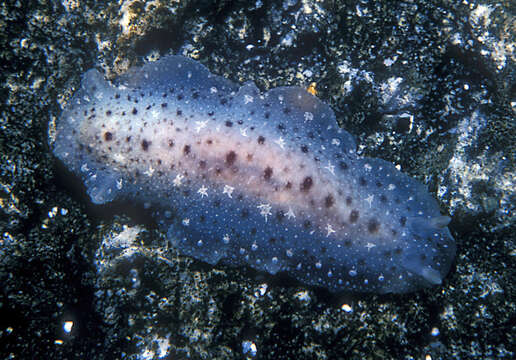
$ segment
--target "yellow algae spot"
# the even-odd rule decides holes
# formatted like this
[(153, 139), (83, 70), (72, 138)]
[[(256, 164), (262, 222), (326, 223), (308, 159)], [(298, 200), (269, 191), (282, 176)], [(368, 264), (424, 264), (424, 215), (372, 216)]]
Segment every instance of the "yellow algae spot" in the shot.
[(308, 92), (314, 96), (317, 96), (316, 84), (317, 83), (313, 82), (308, 86), (307, 91)]

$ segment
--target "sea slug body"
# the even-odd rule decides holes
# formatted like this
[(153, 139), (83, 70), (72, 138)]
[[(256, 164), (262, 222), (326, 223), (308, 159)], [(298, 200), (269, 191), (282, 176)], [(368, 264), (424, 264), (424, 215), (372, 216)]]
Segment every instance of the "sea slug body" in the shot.
[(167, 56), (158, 61), (128, 71), (113, 84), (105, 80), (97, 70), (90, 70), (84, 75), (81, 87), (58, 119), (56, 138), (52, 145), (54, 154), (83, 179), (92, 202), (102, 204), (118, 199), (139, 203), (150, 211), (171, 242), (183, 254), (214, 264), (220, 261), (234, 266), (245, 265), (274, 274), (281, 270), (302, 282), (336, 291), (385, 292), (408, 292), (440, 283), (449, 270), (455, 254), (455, 242), (447, 227), (450, 218), (440, 215), (438, 204), (420, 183), (397, 170), (392, 164), (380, 159), (358, 157), (353, 136), (338, 127), (332, 110), (304, 89), (297, 87), (280, 87), (262, 94), (252, 82), (240, 87), (221, 77), (212, 74), (199, 63), (181, 56)]

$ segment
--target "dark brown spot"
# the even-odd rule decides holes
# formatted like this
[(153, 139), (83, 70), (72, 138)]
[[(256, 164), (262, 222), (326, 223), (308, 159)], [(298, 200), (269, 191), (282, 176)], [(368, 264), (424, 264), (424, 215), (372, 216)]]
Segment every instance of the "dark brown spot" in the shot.
[(169, 147), (173, 147), (174, 145), (174, 141), (171, 139), (168, 140), (168, 145)]
[(252, 161), (253, 157), (253, 155), (248, 153), (247, 155), (247, 159), (249, 162)]
[(131, 140), (131, 136), (127, 136), (126, 138), (126, 142), (130, 142)]
[(161, 106), (163, 108), (165, 108), (169, 105), (166, 103), (162, 103)]
[(403, 251), (402, 248), (398, 247), (394, 250), (394, 252), (396, 255), (400, 255)]
[(107, 141), (111, 141), (113, 138), (113, 136), (111, 132), (105, 132), (104, 135), (104, 140)]
[(384, 185), (380, 182), (378, 181), (375, 182), (377, 183), (375, 183), (378, 188), (380, 188)]
[(301, 146), (301, 151), (304, 153), (308, 153), (308, 147), (306, 145), (302, 145), (304, 146)]
[(309, 229), (311, 226), (311, 222), (309, 220), (305, 220), (303, 223), (303, 227), (306, 229)]
[(344, 245), (349, 248), (350, 247), (353, 245), (352, 241), (348, 239), (347, 238), (344, 242)]
[(209, 145), (210, 145), (214, 142), (210, 139), (209, 139), (205, 142)]
[(359, 183), (361, 186), (365, 186), (367, 183), (364, 177), (360, 177), (359, 179)]
[(263, 176), (265, 180), (270, 180), (272, 176), (273, 172), (273, 169), (271, 167), (267, 167), (264, 171), (264, 172)]
[(386, 196), (382, 194), (380, 197), (380, 201), (384, 203), (387, 202), (387, 198)]
[(325, 197), (324, 201), (324, 205), (325, 203), (326, 208), (329, 208), (333, 206), (335, 202), (335, 201), (334, 197), (330, 194), (329, 194)]
[(407, 218), (406, 217), (402, 217), (401, 216), (400, 221), (401, 226), (405, 226), (407, 221)]
[(359, 217), (359, 212), (356, 210), (352, 210), (349, 217), (349, 221), (352, 223), (356, 223)]
[(348, 169), (348, 165), (345, 162), (341, 161), (339, 163), (339, 168), (342, 170), (346, 170)]
[(277, 210), (276, 217), (277, 221), (279, 222), (283, 221), (285, 217), (285, 213), (281, 210), (279, 210), (278, 212)]
[(142, 140), (141, 144), (142, 150), (147, 151), (150, 146), (151, 142), (144, 139), (145, 140)]
[(304, 192), (308, 192), (313, 185), (313, 179), (309, 176), (306, 176), (300, 186), (300, 190)]
[(137, 110), (136, 108), (133, 108), (132, 113), (134, 115), (136, 115), (138, 111)]
[(236, 153), (233, 151), (229, 151), (226, 155), (226, 163), (228, 166), (232, 166), (235, 162), (237, 157)]
[(286, 183), (285, 188), (287, 189), (291, 189), (292, 188), (292, 184), (290, 181)]
[(263, 136), (259, 136), (257, 140), (258, 144), (263, 145), (265, 141), (265, 138)]
[(230, 121), (226, 121), (225, 123), (226, 127), (232, 127), (233, 125), (234, 124)]
[(179, 116), (183, 115), (182, 114), (182, 110), (178, 109), (176, 111), (176, 115)]
[(112, 113), (111, 110), (107, 110), (106, 112), (106, 116), (111, 116)]
[(250, 217), (249, 216), (249, 210), (247, 209), (243, 209), (241, 212), (241, 217), (244, 218)]
[(199, 162), (199, 166), (201, 169), (205, 169), (206, 167), (206, 161), (202, 160)]
[(190, 145), (185, 145), (183, 149), (183, 153), (184, 155), (188, 155), (191, 151), (191, 149)]
[(367, 228), (370, 234), (375, 234), (379, 232), (380, 224), (376, 219), (370, 219), (367, 225)]

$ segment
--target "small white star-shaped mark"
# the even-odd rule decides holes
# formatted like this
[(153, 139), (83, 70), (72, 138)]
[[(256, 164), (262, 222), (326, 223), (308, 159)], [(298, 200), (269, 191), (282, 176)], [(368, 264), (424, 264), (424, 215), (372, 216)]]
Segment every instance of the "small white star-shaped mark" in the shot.
[(333, 138), (331, 143), (333, 144), (331, 145), (335, 145), (337, 146), (341, 144), (339, 143), (341, 143), (339, 139), (335, 138)]
[(196, 126), (196, 132), (198, 133), (204, 128), (207, 126), (208, 120), (204, 120), (206, 121), (197, 121), (195, 122)]
[(291, 208), (290, 206), (289, 209), (287, 213), (285, 214), (289, 219), (294, 218), (296, 217), (292, 209)]
[(184, 177), (185, 176), (181, 174), (177, 174), (174, 180), (173, 181), (173, 186), (175, 187), (179, 187), (181, 185), (182, 181), (182, 180)]
[(244, 127), (246, 128), (240, 128), (240, 132), (242, 136), (246, 137), (248, 136), (247, 133), (248, 127)]
[(120, 153), (117, 153), (113, 155), (114, 160), (119, 163), (123, 163), (125, 160), (125, 156)]
[(182, 224), (185, 226), (189, 226), (190, 222), (190, 219), (188, 218), (186, 218), (182, 220)]
[(335, 167), (336, 166), (332, 165), (331, 161), (329, 161), (327, 166), (323, 168), (326, 169), (333, 175), (335, 175)]
[(207, 197), (208, 195), (207, 190), (209, 189), (203, 185), (202, 184), (201, 188), (198, 189), (197, 193), (201, 195), (201, 197), (202, 199), (205, 195)]
[(326, 229), (327, 233), (326, 237), (329, 237), (331, 234), (336, 232), (332, 227), (332, 225), (331, 224), (327, 224)]
[(268, 203), (266, 204), (261, 204), (256, 207), (259, 209), (260, 209), (260, 215), (261, 215), (265, 217), (265, 221), (267, 222), (268, 216), (272, 214), (271, 211), (272, 207)]
[(370, 207), (372, 207), (372, 203), (374, 198), (374, 195), (370, 194), (365, 200), (367, 202), (368, 202)]
[(227, 194), (229, 198), (232, 198), (232, 194), (234, 190), (234, 187), (228, 186), (230, 185), (225, 185), (223, 189), (223, 194)]
[(223, 241), (226, 245), (227, 244), (230, 242), (230, 238), (228, 234), (225, 234), (223, 237)]
[(304, 122), (311, 121), (315, 118), (314, 117), (313, 113), (309, 112), (305, 112), (304, 115)]
[(246, 94), (245, 96), (244, 94), (244, 103), (246, 104), (251, 103), (255, 100), (254, 99), (251, 95)]
[(280, 138), (274, 141), (277, 144), (282, 148), (280, 149), (284, 149), (285, 142), (283, 138), (281, 136)]
[(150, 166), (147, 171), (144, 172), (144, 174), (150, 177), (151, 177), (155, 170), (154, 169), (152, 166)]
[(370, 249), (376, 246), (375, 244), (371, 243), (368, 242), (365, 247), (369, 250), (368, 251), (369, 253)]

